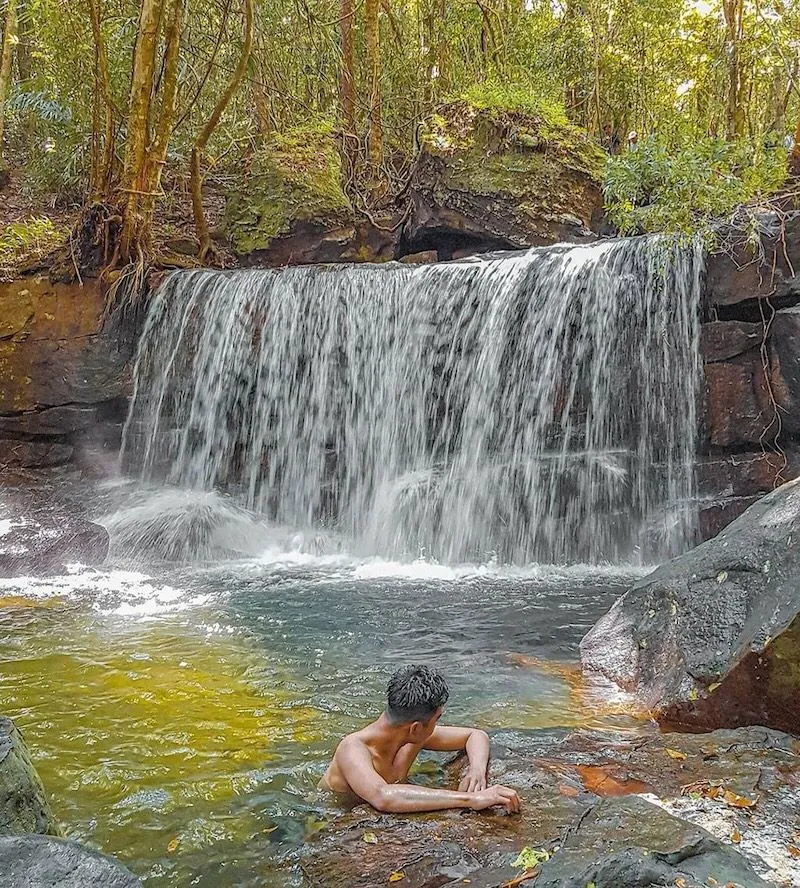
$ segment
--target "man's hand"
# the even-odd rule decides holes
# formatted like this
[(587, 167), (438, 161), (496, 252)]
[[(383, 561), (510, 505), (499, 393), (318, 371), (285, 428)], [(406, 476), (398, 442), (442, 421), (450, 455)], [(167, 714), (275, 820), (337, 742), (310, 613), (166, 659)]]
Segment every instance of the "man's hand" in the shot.
[(459, 791), (474, 793), (482, 791), (486, 789), (488, 783), (485, 769), (481, 770), (470, 766), (459, 783)]
[(478, 811), (497, 806), (504, 806), (509, 813), (519, 813), (521, 804), (518, 794), (511, 788), (500, 785), (494, 785), (473, 794), (473, 798), (470, 805), (470, 809)]

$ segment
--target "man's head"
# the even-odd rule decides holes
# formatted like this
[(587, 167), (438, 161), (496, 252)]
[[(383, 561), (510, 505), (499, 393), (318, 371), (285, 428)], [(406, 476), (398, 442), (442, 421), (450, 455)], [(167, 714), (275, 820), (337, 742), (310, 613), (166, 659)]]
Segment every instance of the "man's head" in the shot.
[(421, 742), (428, 738), (435, 728), (436, 724), (449, 697), (449, 690), (443, 677), (437, 672), (425, 666), (413, 665), (399, 669), (391, 678), (388, 686), (386, 715), (390, 722), (397, 727), (408, 727), (410, 735), (414, 741)]

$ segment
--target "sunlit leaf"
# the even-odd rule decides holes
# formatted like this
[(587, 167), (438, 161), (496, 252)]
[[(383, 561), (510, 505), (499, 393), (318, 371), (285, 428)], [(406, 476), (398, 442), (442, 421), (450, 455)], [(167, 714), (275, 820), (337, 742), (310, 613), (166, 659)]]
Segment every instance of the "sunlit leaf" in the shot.
[(550, 853), (545, 849), (535, 849), (529, 846), (525, 846), (511, 866), (527, 870), (534, 868), (540, 864), (550, 859)]
[(176, 837), (169, 842), (167, 846), (167, 850), (170, 854), (176, 851), (179, 845), (179, 839)]
[(388, 882), (391, 883), (395, 883), (401, 881), (407, 876), (402, 872), (394, 872), (389, 875)]
[(687, 755), (681, 751), (670, 748), (666, 748), (665, 751), (668, 756), (673, 759), (683, 761), (687, 759)]
[(378, 839), (374, 832), (365, 832), (362, 837), (364, 842), (370, 844), (378, 844)]

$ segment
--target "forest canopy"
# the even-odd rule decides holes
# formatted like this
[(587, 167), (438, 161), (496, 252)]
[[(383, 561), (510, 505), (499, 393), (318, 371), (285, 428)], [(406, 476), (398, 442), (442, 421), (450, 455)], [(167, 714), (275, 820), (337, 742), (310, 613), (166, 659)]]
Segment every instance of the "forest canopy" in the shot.
[[(326, 192), (369, 213), (394, 201), (403, 189), (430, 122), (443, 104), (457, 100), (528, 112), (542, 120), (580, 128), (609, 152), (603, 184), (609, 218), (621, 231), (692, 230), (737, 204), (774, 192), (800, 164), (800, 2), (792, 0), (322, 0), (28, 0), (0, 1), (3, 42), (0, 75), (0, 187), (13, 180), (27, 207), (46, 207), (56, 215), (92, 204), (109, 207), (104, 224), (117, 228), (111, 261), (123, 265), (152, 251), (154, 219), (166, 220), (190, 206), (200, 259), (214, 260), (209, 217), (263, 153), (276, 152), (283, 164), (292, 145)], [(38, 218), (37, 237), (50, 238)], [(17, 218), (14, 239), (26, 237)]]

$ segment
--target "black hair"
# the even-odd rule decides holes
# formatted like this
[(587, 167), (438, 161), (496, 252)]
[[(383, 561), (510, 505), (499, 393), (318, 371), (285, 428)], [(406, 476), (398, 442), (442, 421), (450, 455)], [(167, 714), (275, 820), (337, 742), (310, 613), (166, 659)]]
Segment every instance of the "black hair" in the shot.
[(444, 706), (449, 697), (449, 690), (445, 679), (437, 672), (424, 665), (412, 665), (400, 669), (390, 678), (387, 691), (387, 715), (392, 722), (400, 724), (417, 721), (426, 722), (439, 708)]

